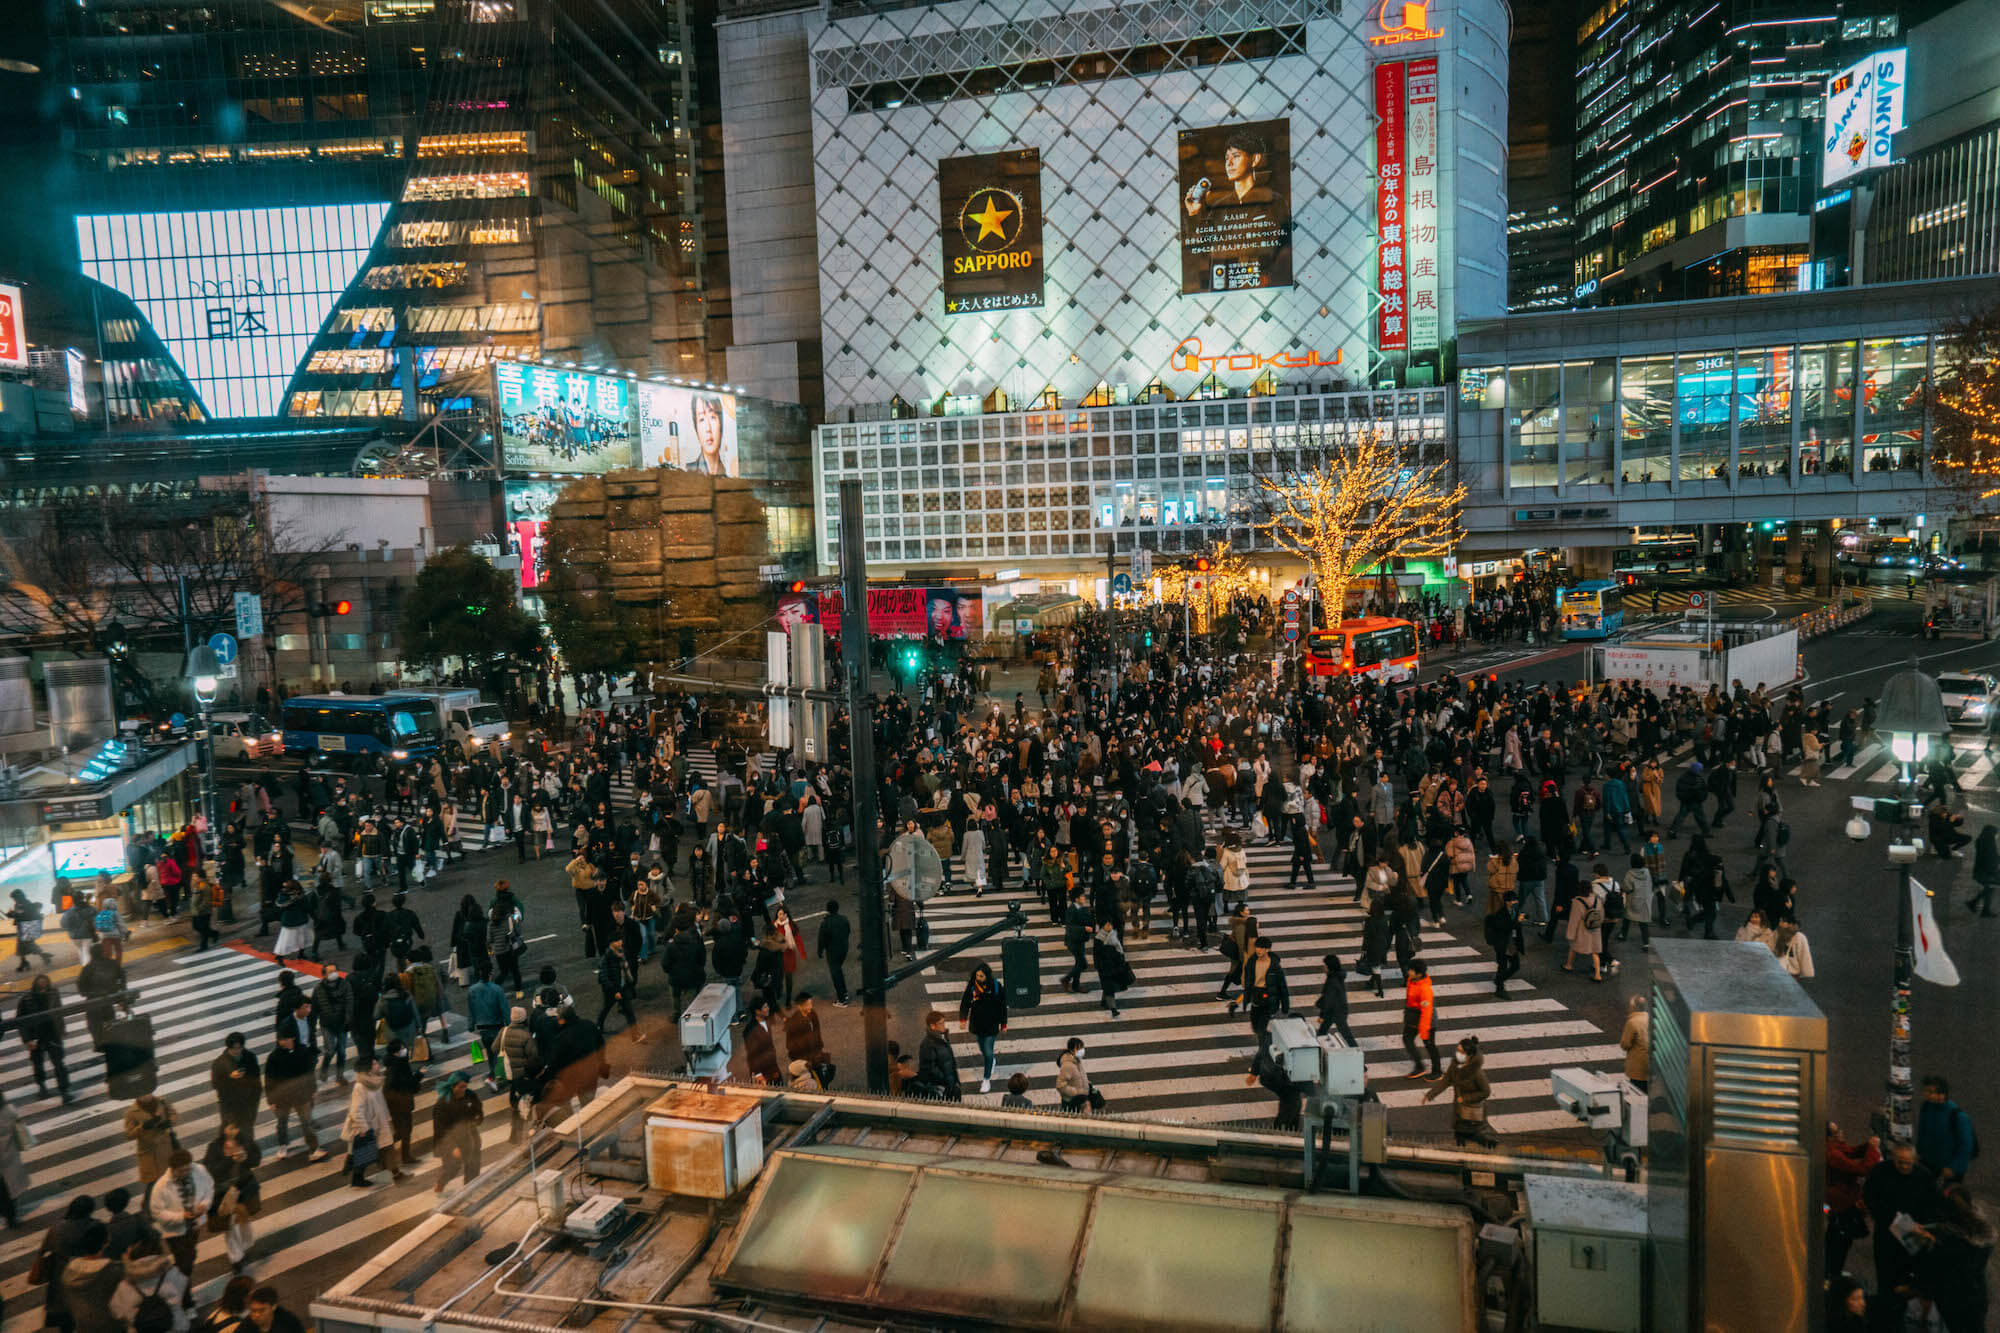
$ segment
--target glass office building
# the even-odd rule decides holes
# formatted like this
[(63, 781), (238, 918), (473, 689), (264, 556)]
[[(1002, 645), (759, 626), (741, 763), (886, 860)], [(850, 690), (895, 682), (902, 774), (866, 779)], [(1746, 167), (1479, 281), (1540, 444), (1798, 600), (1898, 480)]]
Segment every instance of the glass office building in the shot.
[(325, 0), (308, 7), (238, 0), (96, 0), (60, 6), (51, 79), (64, 88), (80, 256), (89, 274), (121, 297), (98, 311), (111, 422), (269, 418), (418, 420), (470, 393), (497, 351), (708, 379), (691, 43), (683, 0)]
[(1878, 0), (1836, 0), (1812, 7), (1774, 6), (1743, 0), (1602, 0), (1577, 30), (1575, 204), (1577, 221), (1575, 295), (1579, 304), (1617, 304), (1794, 291), (1809, 256), (1826, 84), (1848, 60), (1897, 40), (1900, 6)]

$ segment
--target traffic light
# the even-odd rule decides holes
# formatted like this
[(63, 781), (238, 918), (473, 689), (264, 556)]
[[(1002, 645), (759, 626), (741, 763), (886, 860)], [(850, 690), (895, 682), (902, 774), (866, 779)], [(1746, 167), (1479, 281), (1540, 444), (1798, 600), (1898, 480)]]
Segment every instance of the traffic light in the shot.
[(795, 595), (804, 593), (807, 585), (804, 580), (795, 580), (790, 585), (789, 591)]
[(902, 669), (909, 677), (914, 678), (921, 673), (923, 665), (923, 649), (913, 644), (904, 646), (899, 652), (899, 661)]
[(1208, 573), (1211, 567), (1211, 561), (1206, 557), (1197, 557), (1194, 566), (1195, 570), (1200, 573)]
[(320, 602), (313, 605), (309, 613), (316, 617), (348, 616), (352, 610), (352, 602), (346, 598), (331, 602)]

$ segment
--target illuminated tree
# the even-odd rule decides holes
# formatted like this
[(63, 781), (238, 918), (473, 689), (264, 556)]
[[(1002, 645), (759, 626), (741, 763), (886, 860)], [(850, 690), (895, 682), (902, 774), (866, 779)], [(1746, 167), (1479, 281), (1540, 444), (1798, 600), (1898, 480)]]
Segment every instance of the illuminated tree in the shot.
[(1425, 558), (1451, 554), (1461, 537), (1460, 515), (1466, 494), (1440, 444), (1427, 457), (1420, 446), (1399, 444), (1371, 431), (1303, 459), (1299, 467), (1278, 478), (1259, 478), (1265, 516), (1259, 525), (1275, 544), (1307, 561), (1329, 618), (1340, 617), (1348, 587), (1362, 578), (1362, 572), (1395, 556)]
[(2000, 310), (1990, 310), (1964, 318), (1945, 331), (1938, 347), (1938, 362), (1928, 396), (1933, 440), (1932, 455), (1936, 476), (1980, 502), (2000, 494)]

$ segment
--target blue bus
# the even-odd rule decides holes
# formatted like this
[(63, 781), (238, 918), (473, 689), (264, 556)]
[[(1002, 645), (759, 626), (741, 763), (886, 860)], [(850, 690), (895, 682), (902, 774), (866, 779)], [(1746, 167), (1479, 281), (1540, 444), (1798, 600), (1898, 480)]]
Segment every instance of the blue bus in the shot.
[(1558, 591), (1558, 607), (1561, 638), (1567, 639), (1603, 639), (1620, 628), (1623, 621), (1621, 585), (1609, 580), (1587, 580)]
[(432, 757), (439, 752), (441, 733), (436, 700), (422, 696), (404, 695), (360, 696), (333, 694), (317, 696), (298, 696), (285, 700), (282, 706), (283, 749), (287, 755), (383, 756), (395, 760)]

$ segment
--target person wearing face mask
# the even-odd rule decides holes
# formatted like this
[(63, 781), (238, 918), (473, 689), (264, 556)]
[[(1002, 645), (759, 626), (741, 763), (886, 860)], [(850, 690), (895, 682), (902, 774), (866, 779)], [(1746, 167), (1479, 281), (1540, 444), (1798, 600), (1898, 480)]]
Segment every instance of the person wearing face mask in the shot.
[(1071, 1112), (1102, 1108), (1103, 1099), (1090, 1080), (1084, 1065), (1086, 1046), (1082, 1038), (1073, 1037), (1068, 1040), (1064, 1053), (1059, 1057), (1056, 1083), (1063, 1110)]

